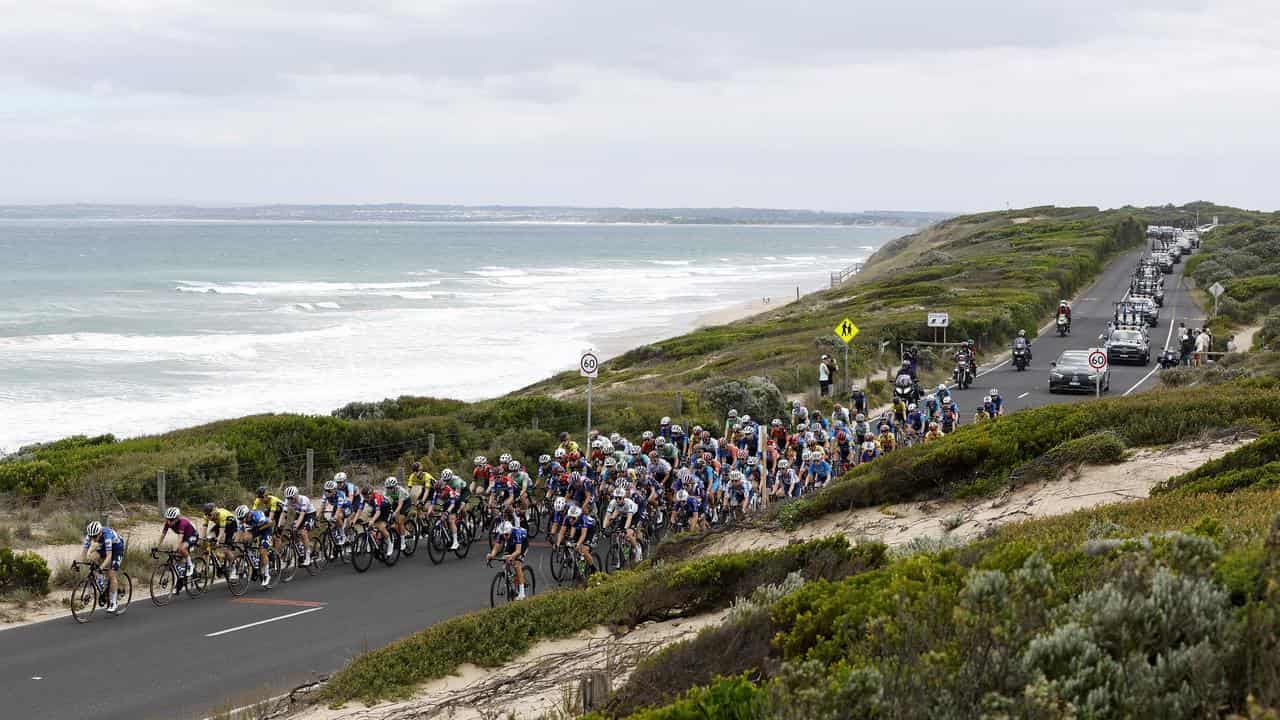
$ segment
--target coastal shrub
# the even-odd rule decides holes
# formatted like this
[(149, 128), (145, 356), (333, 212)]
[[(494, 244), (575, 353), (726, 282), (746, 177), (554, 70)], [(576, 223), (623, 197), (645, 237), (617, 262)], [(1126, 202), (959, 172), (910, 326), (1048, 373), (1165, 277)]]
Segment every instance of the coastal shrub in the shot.
[(1104, 431), (1069, 440), (1055, 447), (1039, 457), (1020, 465), (1010, 473), (1010, 485), (1034, 482), (1041, 482), (1060, 478), (1083, 465), (1095, 465), (1119, 462), (1123, 459), (1126, 448), (1124, 440), (1114, 431)]
[(750, 377), (740, 380), (733, 380), (708, 387), (703, 392), (704, 400), (719, 412), (721, 416), (726, 416), (730, 409), (736, 409), (740, 414), (748, 414), (762, 422), (786, 416), (785, 399), (776, 385), (764, 377)]
[(1271, 432), (1246, 445), (1190, 471), (1168, 479), (1152, 489), (1152, 495), (1174, 492), (1200, 493), (1205, 492), (1223, 493), (1257, 485), (1273, 487), (1280, 482), (1280, 432)]
[(647, 620), (660, 620), (727, 606), (733, 598), (748, 594), (762, 584), (782, 582), (791, 572), (799, 571), (807, 578), (838, 577), (866, 570), (884, 561), (884, 547), (875, 545), (852, 547), (842, 538), (834, 536), (769, 551), (756, 551), (707, 558), (614, 574), (586, 589), (555, 591), (518, 603), (472, 613), (439, 622), (418, 633), (358, 657), (333, 676), (323, 693), (332, 703), (353, 699), (368, 701), (407, 695), (417, 683), (448, 675), (464, 662), (491, 667), (507, 662), (541, 639), (567, 636), (600, 623), (633, 626)]
[(25, 552), (16, 553), (8, 548), (0, 548), (0, 595), (20, 590), (43, 595), (49, 592), (50, 571), (44, 559), (35, 553)]

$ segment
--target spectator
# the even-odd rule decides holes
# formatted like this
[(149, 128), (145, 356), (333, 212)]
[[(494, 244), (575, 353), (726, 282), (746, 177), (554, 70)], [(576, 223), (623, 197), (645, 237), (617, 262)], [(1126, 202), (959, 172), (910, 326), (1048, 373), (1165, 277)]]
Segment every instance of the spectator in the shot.
[(1184, 366), (1190, 365), (1191, 357), (1194, 350), (1195, 341), (1190, 332), (1184, 328), (1184, 332), (1181, 336), (1180, 341), (1180, 364)]
[(1226, 348), (1228, 353), (1235, 353), (1239, 352), (1239, 348), (1237, 344), (1235, 336), (1234, 335), (1229, 337)]
[(831, 395), (831, 385), (838, 368), (835, 362), (829, 355), (822, 354), (818, 368), (818, 377), (820, 388), (820, 396), (826, 397)]
[(850, 401), (852, 411), (855, 415), (860, 414), (866, 415), (867, 410), (867, 397), (865, 393), (861, 388), (859, 384), (854, 383), (851, 390)]
[(1211, 347), (1211, 337), (1206, 330), (1201, 329), (1195, 339), (1195, 365), (1199, 366), (1205, 363), (1208, 359), (1207, 354)]

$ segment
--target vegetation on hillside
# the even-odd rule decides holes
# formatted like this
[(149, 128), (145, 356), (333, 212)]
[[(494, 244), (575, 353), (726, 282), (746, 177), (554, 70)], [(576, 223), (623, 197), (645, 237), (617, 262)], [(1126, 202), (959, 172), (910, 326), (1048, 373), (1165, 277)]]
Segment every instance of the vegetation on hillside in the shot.
[(1265, 219), (1250, 220), (1214, 230), (1205, 236), (1202, 251), (1187, 261), (1187, 273), (1202, 291), (1218, 281), (1226, 290), (1219, 299), (1219, 311), (1221, 319), (1234, 326), (1263, 323), (1263, 331), (1254, 339), (1262, 346), (1273, 346), (1280, 333), (1280, 218), (1273, 216)]

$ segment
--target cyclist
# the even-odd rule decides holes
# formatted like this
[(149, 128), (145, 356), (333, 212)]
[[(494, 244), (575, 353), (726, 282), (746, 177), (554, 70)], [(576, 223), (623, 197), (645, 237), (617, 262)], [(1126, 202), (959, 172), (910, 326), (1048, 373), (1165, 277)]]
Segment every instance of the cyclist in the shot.
[(529, 541), (527, 533), (523, 528), (517, 527), (508, 521), (504, 521), (497, 527), (497, 537), (491, 551), (486, 557), (487, 561), (495, 558), (500, 552), (504, 554), (503, 561), (513, 563), (518, 589), (516, 600), (522, 600), (526, 598), (526, 588), (524, 581), (523, 564), (522, 560), (529, 546)]
[(991, 415), (987, 409), (987, 405), (977, 405), (975, 412), (974, 419), (976, 423), (991, 419)]
[(346, 494), (346, 487), (340, 487), (336, 481), (330, 480), (324, 484), (324, 494), (322, 502), (322, 515), (332, 523), (336, 529), (336, 535), (338, 546), (344, 545), (346, 541), (345, 534), (345, 516), (351, 513), (352, 508), (351, 501)]
[(804, 473), (804, 480), (806, 484), (818, 488), (822, 488), (830, 481), (833, 471), (831, 465), (827, 460), (824, 453), (820, 451), (814, 451), (811, 456), (810, 461), (805, 468)]
[(609, 506), (604, 524), (607, 528), (615, 522), (620, 523), (620, 528), (625, 534), (627, 541), (631, 545), (635, 562), (641, 562), (644, 557), (634, 524), (638, 524), (640, 513), (639, 505), (628, 495), (627, 489), (619, 485), (613, 492), (613, 499)]
[(386, 524), (391, 519), (393, 510), (392, 503), (380, 493), (377, 493), (371, 485), (365, 485), (362, 489), (365, 506), (368, 510), (372, 522), (374, 543), (385, 539), (384, 554), (389, 557), (394, 549)]
[(442, 509), (446, 516), (452, 540), (450, 550), (459, 550), (459, 544), (457, 528), (457, 520), (459, 515), (463, 510), (469, 498), (469, 489), (465, 481), (447, 468), (441, 474), (441, 481), (443, 485), (441, 491), (443, 495)]
[(116, 598), (117, 574), (120, 570), (125, 554), (125, 541), (117, 532), (97, 521), (90, 521), (86, 527), (86, 534), (83, 544), (82, 562), (88, 560), (91, 548), (95, 543), (97, 547), (96, 552), (99, 558), (99, 567), (107, 575), (109, 603), (106, 611), (113, 614), (118, 611)]
[(991, 414), (993, 418), (1003, 415), (1004, 401), (997, 388), (991, 388), (989, 395), (991, 399), (992, 410), (990, 414)]
[(383, 484), (385, 497), (391, 505), (391, 516), (394, 520), (395, 526), (400, 539), (400, 549), (404, 551), (406, 543), (406, 521), (414, 500), (410, 491), (399, 484), (398, 479), (393, 476), (385, 479)]
[(916, 404), (913, 403), (908, 405), (908, 412), (905, 427), (906, 435), (917, 438), (922, 435), (925, 430), (925, 422), (924, 415), (919, 409)]
[(254, 500), (251, 509), (256, 510), (261, 510), (270, 516), (273, 526), (279, 528), (281, 519), (286, 503), (279, 497), (269, 493), (266, 486), (259, 486), (256, 491)]
[(472, 479), (481, 492), (486, 492), (491, 479), (489, 470), (488, 459), (484, 456), (476, 456), (473, 460), (473, 470)]
[(897, 439), (890, 426), (883, 423), (880, 427), (880, 432), (876, 441), (883, 453), (891, 452), (896, 449), (896, 443)]
[(294, 521), (292, 525), (292, 531), (300, 537), (304, 550), (304, 556), (301, 561), (301, 566), (308, 566), (311, 560), (310, 531), (315, 526), (316, 510), (310, 498), (304, 495), (300, 494), (296, 486), (287, 486), (284, 491), (285, 498), (289, 509), (294, 515)]
[[(779, 460), (774, 482), (774, 495), (780, 497), (799, 497), (802, 489), (799, 477), (787, 460)], [(802, 456), (802, 460), (806, 460), (812, 457), (813, 451), (808, 451)]]
[(253, 543), (257, 547), (262, 575), (261, 586), (265, 588), (269, 587), (271, 580), (268, 551), (271, 546), (274, 526), (267, 514), (260, 510), (251, 510), (247, 505), (239, 505), (235, 511), (235, 517), (242, 525), (245, 531), (251, 535)]
[(214, 503), (206, 503), (202, 508), (205, 519), (202, 534), (212, 542), (216, 543), (218, 533), (222, 532), (222, 543), (216, 550), (223, 559), (228, 571), (228, 579), (234, 582), (237, 578), (237, 573), (231, 555), (231, 547), (239, 530), (239, 523), (233, 512), (220, 507), (216, 507)]
[[(730, 472), (730, 485), (728, 489), (728, 502), (733, 505), (738, 506), (743, 516), (747, 514), (749, 506), (749, 502), (753, 491), (749, 482), (745, 480), (745, 476), (739, 471), (735, 470)], [(782, 463), (780, 460), (779, 464), (781, 467)]]
[(562, 539), (562, 532), (566, 526), (568, 502), (563, 496), (556, 496), (552, 502), (552, 511), (548, 520), (548, 537), (553, 539), (553, 545), (558, 547)]
[[(414, 462), (410, 473), (407, 479), (406, 488), (413, 501), (421, 505), (427, 502), (429, 492), (435, 484), (436, 478), (427, 471), (423, 470), (420, 462)], [(415, 489), (421, 487), (420, 491)]]
[(940, 429), (939, 423), (936, 421), (931, 421), (928, 425), (928, 429), (922, 438), (922, 442), (928, 442), (940, 439), (944, 437), (944, 433)]
[(594, 541), (597, 530), (597, 521), (577, 505), (570, 505), (567, 512), (567, 526), (569, 530), (570, 539), (588, 564), (589, 572), (593, 572), (597, 569), (592, 555), (589, 548), (590, 543)]
[[(194, 570), (190, 552), (195, 549), (199, 541), (199, 533), (189, 519), (181, 515), (179, 507), (168, 507), (164, 515), (165, 519), (162, 529), (162, 533), (157, 544), (162, 544), (169, 531), (174, 531), (180, 538), (177, 549), (184, 562), (185, 571), (188, 575)], [(175, 584), (174, 593), (182, 589)]]
[(533, 483), (531, 477), (518, 460), (510, 460), (507, 465), (513, 489), (514, 501), (518, 502), (521, 516), (530, 508), (530, 498), (533, 488)]
[(860, 463), (865, 463), (873, 461), (880, 456), (880, 452), (874, 440), (866, 440), (862, 445), (859, 460)]

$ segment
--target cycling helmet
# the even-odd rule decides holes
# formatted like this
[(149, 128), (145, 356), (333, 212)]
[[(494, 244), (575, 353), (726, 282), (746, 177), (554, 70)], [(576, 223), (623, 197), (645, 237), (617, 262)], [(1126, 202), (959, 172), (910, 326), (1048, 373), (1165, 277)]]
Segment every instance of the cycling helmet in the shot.
[(208, 515), (212, 513), (215, 509), (215, 504), (210, 502), (211, 503), (205, 503), (202, 507), (203, 514)]
[(441, 476), (441, 480), (447, 481), (453, 479), (454, 475), (453, 471), (447, 468), (442, 471)]
[(497, 530), (497, 534), (501, 536), (509, 535), (513, 529), (513, 525), (508, 521), (504, 521), (499, 524)]
[(980, 413), (984, 411), (986, 407), (982, 405), (978, 405), (976, 408), (976, 412)]
[(745, 414), (741, 417), (742, 423), (746, 423), (750, 421), (750, 415)]
[(338, 483), (344, 483), (348, 480), (347, 476), (345, 472), (337, 472), (333, 478), (333, 482)]
[(947, 388), (948, 387), (944, 384), (939, 384), (937, 387), (937, 392), (941, 394), (946, 392)]
[(173, 520), (178, 518), (180, 512), (179, 508), (175, 507), (170, 507), (166, 509), (164, 516), (166, 520)]
[(481, 466), (487, 464), (487, 458), (484, 456), (476, 456), (473, 460), (473, 466)]
[[(792, 402), (792, 406), (793, 408), (798, 409), (801, 405), (799, 400), (793, 400)], [(735, 414), (731, 410), (731, 415)]]
[(863, 443), (863, 450), (874, 450), (876, 446), (873, 441), (867, 441)]
[(812, 453), (809, 451), (804, 451), (802, 454), (802, 460), (806, 461), (810, 461), (812, 458)]
[(666, 446), (666, 438), (660, 435), (656, 440), (656, 446)]
[(782, 423), (780, 419), (774, 418), (776, 419), (771, 420), (771, 426), (777, 427), (782, 425)]
[(683, 430), (681, 426), (677, 424), (672, 426), (672, 432), (676, 434), (683, 434)]
[(777, 464), (779, 469), (789, 469), (790, 465), (789, 461), (783, 459), (779, 460)]
[(612, 496), (617, 499), (621, 499), (626, 497), (626, 491), (623, 487), (618, 487), (613, 490)]
[(610, 434), (609, 439), (612, 444), (617, 445), (621, 443), (621, 439), (620, 433), (614, 432)]
[(88, 537), (95, 537), (102, 533), (103, 527), (99, 521), (91, 521), (87, 524), (85, 532)]
[(566, 457), (567, 453), (565, 449), (561, 448), (557, 448), (554, 452), (554, 457), (558, 458), (562, 458)]
[(289, 499), (295, 497), (298, 493), (298, 488), (295, 486), (287, 486), (284, 491), (284, 498)]
[(582, 514), (582, 510), (579, 506), (575, 505), (570, 505), (567, 511), (567, 514), (570, 519), (575, 519), (579, 518)]
[(886, 424), (881, 424), (879, 427), (879, 431), (882, 433), (887, 433), (890, 429), (888, 425)]
[(753, 467), (758, 464), (758, 458), (753, 456), (747, 459), (748, 466)]
[(642, 439), (645, 440), (653, 439), (654, 435), (653, 431), (644, 431), (642, 434)]
[(996, 388), (991, 388), (989, 392), (990, 395), (994, 397), (994, 396), (998, 396), (1000, 394), (998, 389)]
[(667, 425), (671, 423), (671, 420), (669, 416), (663, 416), (660, 421), (661, 426), (662, 425)]
[(1025, 338), (1026, 334), (1026, 330), (1019, 330), (1018, 335), (1018, 337), (1023, 338)]
[(730, 479), (734, 481), (739, 481), (744, 480), (744, 476), (742, 472), (735, 470), (730, 473)]
[(559, 440), (562, 442), (568, 441), (570, 438), (570, 433), (563, 431), (558, 435)]
[(682, 503), (687, 501), (689, 497), (688, 492), (683, 489), (677, 492), (676, 497), (677, 502)]
[(607, 468), (616, 467), (616, 462), (613, 457), (607, 457), (604, 462), (604, 466)]
[(598, 438), (591, 441), (591, 447), (594, 449), (598, 449), (603, 448), (604, 444), (604, 440)]
[(337, 483), (331, 479), (324, 484), (324, 490), (327, 492), (331, 492), (336, 491), (337, 487)]
[(500, 464), (504, 464), (508, 463), (513, 459), (509, 453), (504, 453), (500, 455), (499, 460)]
[(988, 395), (983, 397), (983, 403), (991, 403), (992, 401), (992, 397)]
[(551, 456), (547, 454), (540, 455), (538, 460), (539, 464), (547, 464), (551, 462)]
[(864, 414), (860, 413), (858, 413), (855, 417), (855, 421), (858, 422), (865, 422), (866, 418)]
[(909, 403), (907, 407), (908, 411), (913, 411), (917, 409), (917, 404), (915, 403)]
[(521, 464), (515, 460), (511, 460), (507, 465), (508, 469), (513, 472), (519, 471), (521, 468)]
[(234, 514), (237, 520), (243, 520), (249, 513), (249, 508), (245, 505), (240, 505), (235, 509)]
[(567, 503), (566, 499), (563, 497), (556, 497), (553, 502), (553, 510), (556, 512), (563, 512)]
[(397, 487), (398, 481), (396, 477), (392, 476), (386, 478), (383, 483), (384, 487), (389, 489)]
[(362, 487), (362, 494), (368, 496), (366, 495), (371, 495), (374, 491), (372, 485), (367, 484)]
[(937, 429), (939, 424), (935, 421), (931, 421), (929, 424), (929, 428), (932, 429)]
[(700, 468), (706, 467), (707, 462), (704, 458), (699, 458), (695, 460), (694, 465), (695, 467)]
[(799, 431), (804, 431), (808, 429), (808, 424), (806, 423), (800, 423), (797, 427)]
[(266, 495), (267, 491), (267, 486), (259, 486), (255, 492), (256, 496), (260, 498)]

